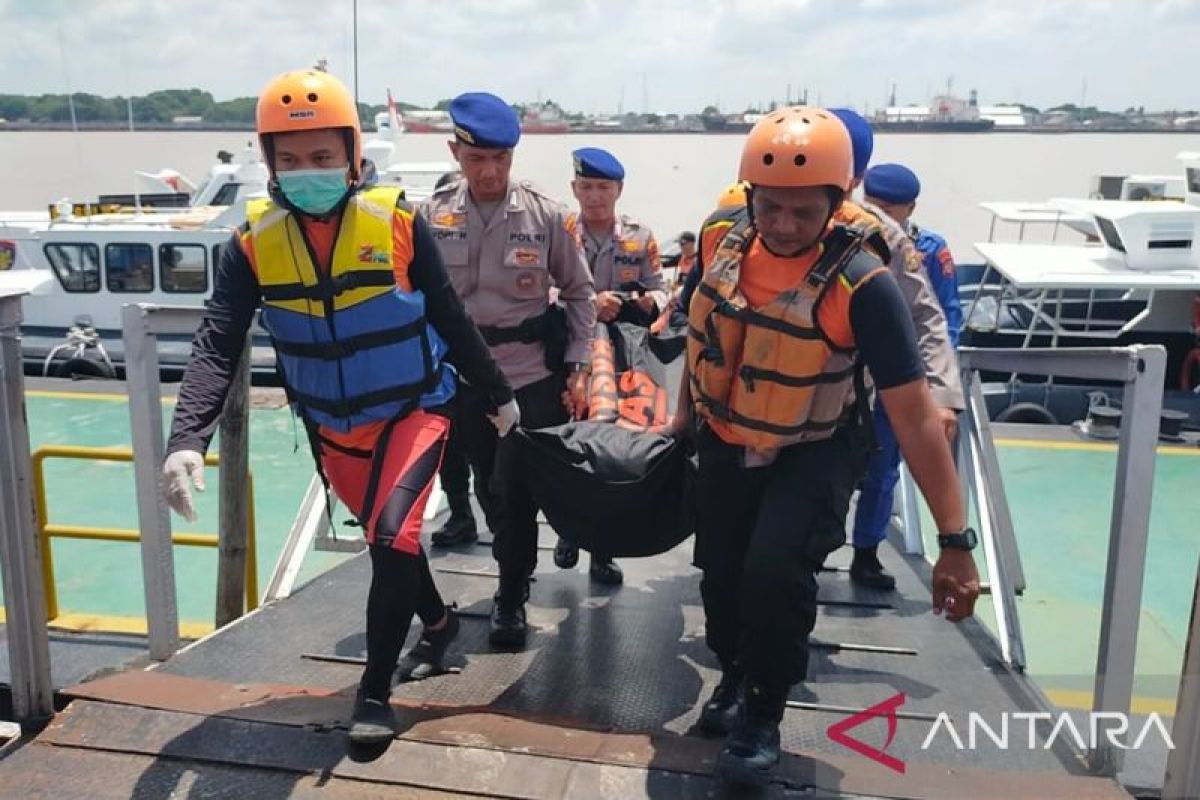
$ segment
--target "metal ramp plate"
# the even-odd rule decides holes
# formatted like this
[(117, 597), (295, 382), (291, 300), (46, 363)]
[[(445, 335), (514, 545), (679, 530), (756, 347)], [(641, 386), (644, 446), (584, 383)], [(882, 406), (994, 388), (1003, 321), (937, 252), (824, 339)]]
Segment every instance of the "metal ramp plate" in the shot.
[[(576, 570), (560, 571), (543, 555), (528, 609), (532, 635), (524, 652), (494, 652), (485, 640), (496, 571), (487, 545), (433, 552), (434, 573), (445, 598), (457, 602), (466, 619), (452, 651), (458, 672), (397, 686), (392, 696), (402, 727), (400, 738), (367, 763), (348, 753), (344, 730), (361, 668), (369, 562), (356, 556), (302, 588), (188, 648), (151, 672), (118, 675), (75, 689), (76, 700), (39, 738), (0, 763), (0, 781), (31, 798), (51, 787), (81, 786), (88, 797), (158, 797), (173, 791), (208, 796), (308, 796), (359, 797), (364, 786), (415, 797), (463, 794), (509, 797), (715, 797), (722, 792), (710, 774), (721, 741), (699, 737), (694, 730), (699, 710), (719, 675), (703, 641), (703, 616), (689, 543), (657, 558), (621, 560), (627, 583), (619, 588), (597, 587), (586, 575), (587, 555)], [(783, 726), (785, 757), (767, 797), (1120, 797), (1124, 794), (1113, 781), (1084, 776), (1071, 754), (1054, 751), (1022, 752), (1019, 757), (954, 751), (943, 740), (929, 750), (921, 749), (935, 715), (1035, 708), (1023, 679), (1000, 668), (990, 641), (975, 621), (955, 627), (929, 614), (926, 564), (883, 547), (882, 558), (898, 579), (897, 593), (866, 592), (848, 584), (848, 550), (835, 553), (821, 579), (821, 603), (810, 680), (795, 690)], [(828, 726), (899, 692), (907, 696), (889, 754), (907, 762), (902, 776), (829, 740)], [(854, 731), (868, 745), (885, 746), (885, 725), (879, 719)], [(543, 526), (542, 548), (553, 547), (554, 533)], [(123, 762), (104, 767), (115, 753)]]

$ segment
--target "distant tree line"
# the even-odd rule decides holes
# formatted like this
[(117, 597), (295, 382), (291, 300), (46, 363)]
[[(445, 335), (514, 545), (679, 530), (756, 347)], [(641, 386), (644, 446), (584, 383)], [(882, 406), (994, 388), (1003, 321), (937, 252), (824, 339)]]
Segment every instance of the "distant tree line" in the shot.
[[(158, 91), (131, 98), (133, 123), (170, 123), (177, 117), (201, 117), (205, 122), (254, 124), (257, 99), (253, 97), (241, 97), (217, 102), (209, 92), (193, 88)], [(65, 94), (47, 94), (39, 96), (0, 94), (0, 119), (38, 123), (62, 123), (71, 121), (70, 100), (74, 102), (76, 120), (81, 123), (103, 122), (118, 123), (128, 119), (130, 101), (124, 96), (106, 97), (85, 93), (75, 93), (69, 97)], [(359, 103), (360, 118), (367, 124), (373, 122), (375, 114), (386, 109), (386, 105), (372, 105)], [(398, 101), (397, 107), (404, 110), (418, 107)]]

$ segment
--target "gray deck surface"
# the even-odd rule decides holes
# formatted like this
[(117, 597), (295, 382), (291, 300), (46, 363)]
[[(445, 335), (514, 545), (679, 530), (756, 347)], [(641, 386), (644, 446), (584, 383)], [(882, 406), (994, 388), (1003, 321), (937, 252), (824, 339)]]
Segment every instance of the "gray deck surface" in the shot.
[[(531, 640), (522, 652), (496, 652), (485, 641), (496, 568), (486, 545), (432, 553), (435, 576), (444, 595), (464, 612), (463, 630), (451, 651), (457, 672), (395, 687), (397, 708), (435, 709), (446, 721), (486, 714), (482, 730), (536, 730), (539, 744), (503, 746), (479, 733), (451, 732), (451, 746), (413, 726), (382, 755), (365, 764), (347, 756), (343, 731), (361, 667), (304, 656), (362, 657), (369, 562), (358, 555), (294, 593), (187, 649), (155, 670), (164, 679), (213, 681), (237, 688), (263, 683), (337, 692), (312, 712), (285, 703), (263, 718), (208, 716), (147, 701), (148, 708), (78, 698), (39, 739), (0, 762), (0, 777), (20, 775), (23, 797), (282, 797), (451, 796), (458, 793), (521, 797), (708, 797), (728, 794), (709, 774), (719, 742), (699, 737), (693, 726), (719, 674), (703, 642), (703, 617), (689, 543), (655, 559), (623, 560), (627, 584), (617, 588), (597, 587), (586, 575), (587, 554), (575, 571), (558, 571), (549, 554), (554, 534), (543, 525), (542, 552), (529, 606)], [(794, 689), (792, 699), (809, 706), (788, 709), (782, 729), (784, 750), (794, 754), (764, 797), (880, 796), (958, 797), (969, 780), (971, 796), (1119, 796), (1114, 784), (1084, 777), (1074, 756), (1066, 751), (959, 751), (944, 735), (922, 750), (936, 715), (944, 711), (961, 722), (971, 710), (993, 719), (1004, 711), (1037, 709), (1027, 681), (1002, 669), (989, 637), (974, 620), (955, 627), (929, 613), (927, 565), (884, 546), (881, 558), (899, 579), (896, 593), (866, 591), (849, 584), (847, 548), (834, 554), (822, 576), (815, 651), (808, 682)], [(829, 740), (827, 728), (852, 713), (899, 693), (906, 695), (894, 740), (888, 746), (884, 721), (874, 719), (851, 734), (908, 763), (903, 778)], [(583, 738), (636, 736), (657, 744), (658, 754), (639, 759), (571, 751)], [(893, 648), (895, 652), (861, 652), (846, 646)], [(103, 791), (81, 774), (104, 775)]]
[[(51, 629), (49, 633), (51, 670), (53, 684), (56, 690), (71, 686), (102, 673), (123, 668), (145, 660), (148, 655), (145, 637), (119, 634), (86, 632), (78, 633)], [(8, 644), (6, 626), (0, 623), (0, 686), (8, 686), (11, 680)]]

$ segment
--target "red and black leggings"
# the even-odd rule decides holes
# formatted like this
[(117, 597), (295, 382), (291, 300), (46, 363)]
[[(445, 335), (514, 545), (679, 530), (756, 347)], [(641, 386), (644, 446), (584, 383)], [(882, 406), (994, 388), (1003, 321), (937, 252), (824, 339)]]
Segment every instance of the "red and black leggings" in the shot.
[[(441, 621), (446, 607), (435, 585), (426, 555), (419, 544), (424, 511), (442, 458), (451, 422), (445, 416), (417, 410), (395, 424), (385, 442), (386, 452), (377, 455), (375, 451), (353, 451), (322, 444), (322, 466), (335, 493), (358, 519), (363, 520), (373, 570), (366, 615), (367, 665), (362, 678), (362, 691), (369, 697), (386, 700), (391, 688), (391, 678), (415, 613), (427, 627)], [(378, 486), (374, 494), (368, 491), (372, 471), (378, 474)], [(374, 495), (371, 510), (363, 508), (370, 494)]]

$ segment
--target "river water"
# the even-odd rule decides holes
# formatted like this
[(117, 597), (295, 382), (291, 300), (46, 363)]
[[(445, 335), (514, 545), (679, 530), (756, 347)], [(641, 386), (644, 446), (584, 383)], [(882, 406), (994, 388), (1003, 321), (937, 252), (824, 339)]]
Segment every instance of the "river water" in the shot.
[[(971, 245), (987, 237), (989, 216), (976, 206), (985, 200), (1040, 200), (1055, 196), (1083, 196), (1089, 191), (1093, 176), (1104, 174), (1181, 174), (1177, 152), (1200, 149), (1200, 134), (882, 134), (877, 135), (874, 162), (898, 161), (916, 170), (924, 187), (914, 219), (948, 238), (959, 262), (979, 261)], [(664, 241), (687, 229), (694, 230), (713, 206), (718, 193), (735, 178), (742, 139), (739, 135), (638, 134), (599, 134), (595, 135), (527, 135), (517, 148), (513, 175), (534, 181), (553, 196), (570, 203), (571, 150), (585, 145), (609, 148), (626, 166), (627, 178), (619, 209), (648, 223)], [(177, 132), (0, 132), (0, 210), (36, 210), (59, 198), (88, 199), (100, 193), (133, 192), (135, 170), (151, 172), (171, 166), (198, 183), (221, 148), (236, 153), (254, 138), (250, 133)], [(408, 134), (402, 141), (399, 157), (406, 161), (449, 160), (445, 134)]]

